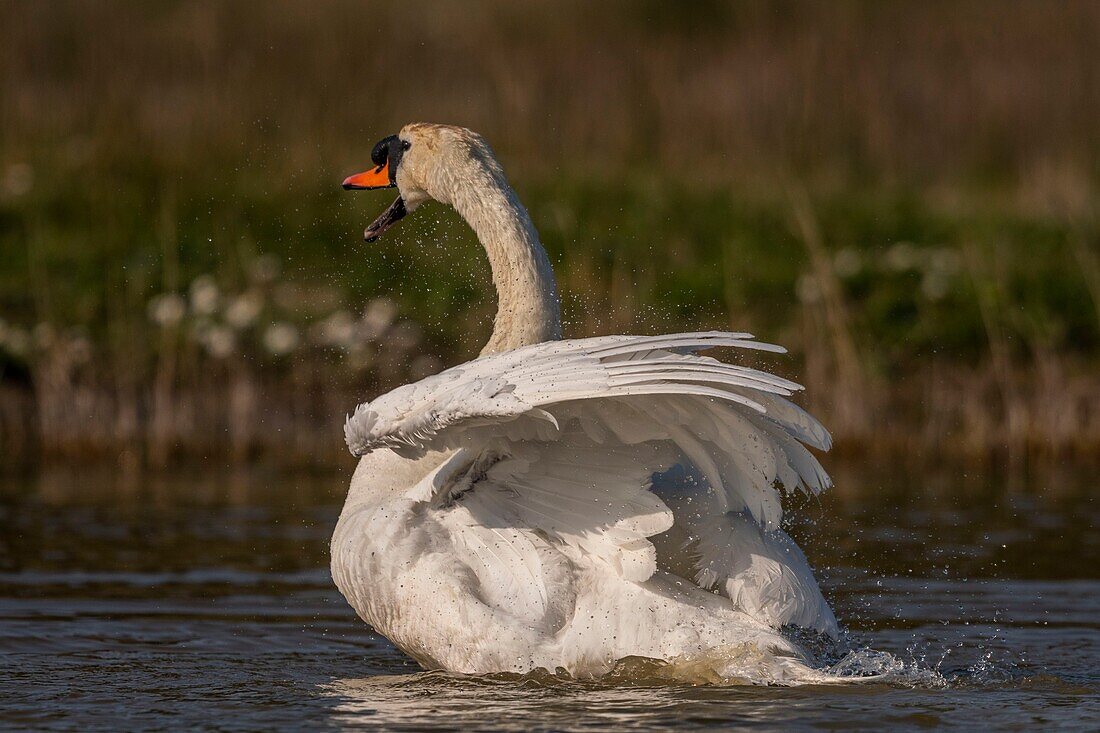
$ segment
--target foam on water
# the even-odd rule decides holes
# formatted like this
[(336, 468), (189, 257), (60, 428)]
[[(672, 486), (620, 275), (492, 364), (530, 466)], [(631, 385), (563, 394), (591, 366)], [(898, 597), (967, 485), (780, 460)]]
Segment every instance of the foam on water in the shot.
[(867, 648), (848, 652), (841, 660), (827, 668), (826, 672), (840, 679), (859, 680), (872, 680), (876, 682), (909, 686), (915, 687), (919, 686), (932, 688), (947, 686), (949, 681), (936, 669), (925, 666), (918, 662), (912, 661), (908, 662), (895, 655), (888, 652)]

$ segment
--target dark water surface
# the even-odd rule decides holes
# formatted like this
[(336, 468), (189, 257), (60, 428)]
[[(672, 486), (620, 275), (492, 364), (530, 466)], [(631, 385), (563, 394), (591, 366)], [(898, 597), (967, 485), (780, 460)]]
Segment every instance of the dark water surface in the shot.
[(862, 663), (887, 671), (888, 683), (791, 688), (671, 686), (627, 678), (616, 684), (581, 683), (553, 678), (489, 679), (422, 672), (357, 619), (329, 582), (326, 544), (342, 500), (344, 477), (301, 477), (259, 472), (244, 477), (122, 478), (54, 471), (0, 483), (0, 728), (47, 730), (220, 730), (423, 729), (468, 730), (726, 728), (921, 729), (945, 725), (979, 728), (1100, 729), (1100, 517), (1092, 474), (1051, 476), (1014, 485), (948, 471), (916, 481), (909, 472), (863, 470), (838, 474), (838, 490), (818, 501), (800, 502), (793, 531), (806, 549)]

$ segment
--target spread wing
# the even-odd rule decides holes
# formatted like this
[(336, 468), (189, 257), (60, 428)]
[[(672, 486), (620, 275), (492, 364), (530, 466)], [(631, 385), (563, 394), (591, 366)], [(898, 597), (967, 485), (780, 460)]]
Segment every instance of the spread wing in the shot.
[[(395, 390), (357, 408), (344, 427), (349, 449), (358, 456), (383, 447), (413, 458), (429, 450), (455, 450), (448, 466), (433, 478), (433, 502), (462, 504), (480, 534), (492, 529), (492, 544), (476, 539), (478, 557), (519, 554), (518, 559), (483, 562), (494, 567), (513, 567), (519, 576), (529, 572), (532, 560), (529, 538), (516, 535), (516, 527), (551, 538), (569, 551), (610, 564), (626, 579), (643, 582), (661, 566), (675, 568), (701, 586), (726, 594), (737, 607), (772, 625), (792, 623), (832, 632), (836, 624), (800, 551), (779, 527), (783, 512), (777, 487), (817, 494), (831, 482), (806, 445), (827, 451), (830, 436), (815, 419), (787, 399), (800, 386), (769, 373), (696, 355), (699, 350), (720, 346), (778, 352), (782, 348), (754, 341), (748, 333), (703, 332), (651, 337), (617, 336), (550, 342), (481, 358)], [(534, 616), (546, 612), (544, 594), (528, 589), (521, 603)]]

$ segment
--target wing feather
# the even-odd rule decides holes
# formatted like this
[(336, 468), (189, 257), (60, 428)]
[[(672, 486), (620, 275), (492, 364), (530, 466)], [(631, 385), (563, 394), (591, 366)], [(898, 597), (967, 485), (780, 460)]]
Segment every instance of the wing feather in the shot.
[[(696, 355), (702, 348), (727, 347), (782, 353), (782, 347), (757, 342), (747, 333), (700, 332), (646, 337), (615, 336), (544, 343), (482, 358), (390, 392), (355, 409), (344, 428), (349, 447), (358, 456), (384, 446), (413, 456), (428, 450), (463, 450), (461, 455), (502, 457), (474, 481), (468, 523), (488, 522), (489, 533), (473, 530), (465, 540), (474, 564), (531, 618), (546, 606), (545, 594), (521, 589), (537, 575), (538, 556), (519, 527), (545, 534), (577, 557), (610, 563), (628, 580), (645, 581), (656, 569), (659, 557), (651, 539), (671, 529), (693, 538), (693, 561), (699, 584), (717, 587), (741, 608), (771, 623), (804, 623), (826, 629), (830, 617), (803, 556), (781, 530), (782, 508), (777, 486), (816, 494), (830, 485), (829, 478), (806, 446), (828, 450), (831, 437), (816, 419), (787, 399), (802, 386), (759, 370)], [(697, 489), (669, 496), (653, 485), (653, 479), (681, 460), (700, 475)], [(756, 535), (741, 526), (753, 522)], [(496, 577), (511, 574), (514, 584)]]

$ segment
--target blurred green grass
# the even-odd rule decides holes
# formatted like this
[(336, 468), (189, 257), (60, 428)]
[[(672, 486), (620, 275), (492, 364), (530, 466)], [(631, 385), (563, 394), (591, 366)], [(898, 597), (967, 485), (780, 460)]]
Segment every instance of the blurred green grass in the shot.
[[(154, 194), (161, 182), (132, 181), (129, 186), (113, 186), (107, 196), (46, 174), (37, 178), (34, 192), (0, 209), (6, 263), (0, 270), (0, 292), (9, 322), (84, 324), (96, 339), (107, 338), (112, 317), (144, 316), (144, 302), (157, 293), (182, 290), (196, 276), (210, 272), (229, 287), (242, 287), (248, 263), (262, 253), (280, 256), (286, 279), (319, 287), (336, 287), (342, 302), (354, 307), (382, 294), (398, 299), (403, 312), (428, 326), (437, 345), (451, 359), (471, 356), (487, 338), (493, 306), (487, 267), (472, 232), (453, 213), (435, 204), (420, 210), (383, 242), (365, 245), (359, 232), (389, 201), (391, 193), (348, 194), (330, 180), (301, 181), (281, 190), (234, 179), (212, 189), (206, 180), (176, 180), (164, 193)], [(764, 197), (734, 188), (690, 187), (652, 177), (617, 184), (575, 177), (517, 184), (557, 268), (566, 304), (567, 332), (578, 337), (616, 328), (651, 329), (734, 326), (742, 322), (778, 339), (808, 302), (798, 283), (810, 266), (785, 196)], [(1058, 350), (1093, 357), (1100, 346), (1096, 311), (1073, 244), (1075, 237), (1095, 241), (1097, 233), (1089, 226), (992, 208), (948, 213), (909, 191), (850, 190), (814, 200), (814, 210), (834, 260), (839, 258), (845, 294), (864, 344), (884, 369), (894, 369), (932, 351), (970, 362), (980, 361), (987, 345), (975, 290), (987, 279), (1001, 277), (997, 319), (1022, 349), (1035, 338)], [(984, 262), (996, 263), (1003, 273), (967, 272), (962, 248), (972, 247)], [(165, 248), (171, 248), (178, 265), (165, 269)], [(935, 273), (937, 257), (947, 262)]]

